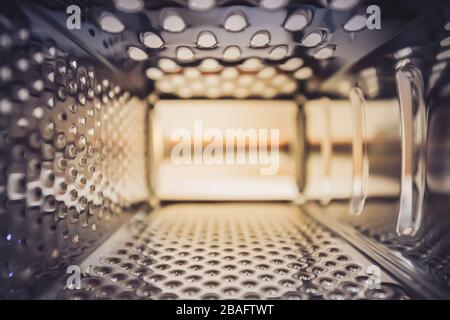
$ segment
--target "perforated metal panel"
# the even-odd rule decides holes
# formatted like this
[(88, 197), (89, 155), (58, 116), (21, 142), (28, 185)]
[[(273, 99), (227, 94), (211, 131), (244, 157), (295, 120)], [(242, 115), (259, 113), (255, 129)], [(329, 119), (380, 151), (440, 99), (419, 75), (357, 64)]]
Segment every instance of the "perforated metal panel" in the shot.
[[(238, 299), (407, 299), (414, 296), (395, 276), (399, 264), (407, 265), (409, 278), (434, 288), (449, 288), (448, 192), (445, 160), (448, 148), (437, 148), (448, 142), (447, 120), (450, 11), (445, 1), (414, 1), (377, 1), (383, 13), (383, 30), (367, 30), (364, 19), (367, 1), (314, 0), (302, 1), (238, 0), (196, 1), (175, 0), (137, 1), (138, 8), (127, 8), (127, 0), (107, 1), (21, 1), (0, 2), (0, 298), (37, 298), (44, 288), (46, 297), (65, 299)], [(430, 170), (427, 174), (426, 210), (423, 233), (414, 238), (400, 238), (395, 232), (397, 210), (386, 209), (387, 200), (376, 215), (330, 219), (326, 225), (336, 231), (343, 223), (360, 238), (368, 238), (375, 250), (383, 250), (396, 263), (378, 266), (354, 248), (362, 249), (357, 242), (351, 244), (319, 223), (316, 215), (309, 216), (296, 206), (260, 204), (172, 205), (149, 212), (141, 212), (128, 224), (128, 219), (141, 202), (149, 202), (147, 175), (147, 100), (154, 101), (160, 98), (288, 98), (300, 103), (318, 96), (348, 97), (349, 87), (359, 85), (366, 97), (372, 99), (396, 99), (394, 69), (405, 63), (416, 65), (423, 72), (431, 122), (441, 120), (430, 129), (431, 135)], [(67, 265), (80, 265), (86, 268), (81, 290), (67, 290), (64, 275)], [(83, 12), (81, 30), (67, 29), (67, 5), (78, 4)], [(368, 270), (381, 267), (381, 287), (373, 290)], [(334, 210), (334, 205), (315, 208), (322, 216)]]
[[(384, 249), (394, 252), (396, 257), (402, 257), (410, 268), (410, 272), (416, 272), (417, 278), (425, 282), (432, 281), (435, 288), (441, 287), (444, 296), (450, 285), (449, 279), (450, 273), (449, 263), (450, 255), (450, 248), (448, 244), (448, 238), (447, 225), (443, 223), (426, 225), (428, 229), (426, 233), (423, 230), (419, 237), (411, 238), (399, 237), (395, 229), (395, 215), (392, 213), (397, 211), (397, 204), (393, 201), (390, 203), (380, 200), (371, 202), (366, 208), (365, 214), (357, 218), (347, 215), (347, 206), (342, 204), (335, 204), (326, 209), (313, 205), (307, 206), (306, 210), (315, 213), (315, 217), (325, 215), (327, 215), (332, 224), (340, 225), (345, 228), (354, 229), (362, 239), (367, 239), (371, 242)], [(442, 212), (447, 213), (445, 209), (435, 206), (433, 213), (438, 214)], [(398, 260), (399, 263), (404, 260)]]
[(130, 205), (147, 197), (145, 155), (145, 104), (97, 73), (102, 70), (96, 61), (74, 55), (61, 50), (50, 37), (43, 38), (29, 29), (2, 16), (0, 26), (0, 255), (0, 297), (27, 297), (33, 294), (33, 287), (49, 277), (54, 277), (67, 265), (88, 253), (119, 225)]
[(377, 279), (381, 282), (378, 288), (373, 287), (372, 278), (368, 273), (374, 265), (341, 239), (306, 215), (297, 207), (288, 205), (226, 204), (181, 204), (167, 206), (152, 213), (149, 217), (136, 221), (121, 231), (122, 235), (113, 239), (82, 264), (87, 271), (83, 278), (80, 290), (62, 290), (57, 297), (64, 299), (409, 299), (404, 289), (384, 273)]

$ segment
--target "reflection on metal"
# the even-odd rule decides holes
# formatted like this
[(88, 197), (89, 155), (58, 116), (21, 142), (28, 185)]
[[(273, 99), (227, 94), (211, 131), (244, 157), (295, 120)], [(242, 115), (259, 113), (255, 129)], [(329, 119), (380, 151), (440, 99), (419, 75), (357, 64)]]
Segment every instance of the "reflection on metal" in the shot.
[(296, 133), (298, 138), (297, 143), (293, 146), (294, 150), (293, 152), (297, 165), (295, 166), (296, 170), (296, 180), (299, 193), (297, 197), (294, 201), (298, 204), (304, 204), (307, 199), (304, 193), (306, 184), (306, 152), (306, 117), (304, 107), (304, 102), (301, 98), (297, 97), (297, 102), (299, 105), (297, 116), (297, 120)]
[(400, 206), (397, 224), (397, 234), (404, 236), (414, 236), (421, 226), (425, 180), (425, 155), (426, 131), (426, 111), (423, 93), (424, 93), (423, 80), (419, 69), (412, 65), (404, 65), (397, 70), (396, 75), (397, 87), (400, 103), (402, 154), (401, 185)]
[(332, 199), (331, 199), (332, 159), (332, 141), (331, 120), (330, 99), (323, 99), (323, 104), (322, 108), (324, 125), (323, 126), (324, 129), (321, 141), (321, 152), (323, 167), (323, 193), (321, 199), (321, 204), (326, 205), (330, 203)]
[[(341, 238), (312, 219), (297, 206), (281, 204), (220, 203), (216, 204), (180, 203), (158, 208), (148, 216), (133, 220), (106, 242), (80, 265), (90, 266), (83, 276), (80, 290), (69, 290), (58, 285), (52, 294), (61, 299), (150, 299), (154, 300), (175, 299), (322, 299), (326, 300), (341, 299), (367, 299), (384, 300), (409, 298), (403, 287), (381, 270), (376, 270), (370, 261)], [(130, 270), (123, 270), (128, 265), (137, 266)]]
[[(152, 122), (153, 132), (150, 136), (154, 139), (152, 186), (159, 199), (166, 201), (218, 201), (240, 200), (263, 201), (293, 200), (298, 196), (297, 175), (296, 146), (300, 137), (297, 133), (297, 106), (293, 101), (271, 100), (262, 101), (258, 100), (174, 100), (162, 99), (157, 102), (152, 111)], [(176, 151), (180, 144), (194, 148), (185, 154), (184, 148)], [(268, 132), (266, 136), (252, 140), (252, 131), (257, 135)], [(213, 150), (211, 157), (203, 156), (207, 150)], [(272, 135), (272, 129), (276, 129), (279, 134), (278, 138)], [(260, 174), (272, 167), (270, 174)], [(237, 129), (237, 135), (229, 129)], [(232, 141), (226, 139), (231, 133)], [(180, 130), (184, 131), (183, 136), (179, 136)], [(258, 117), (254, 116), (256, 110)]]
[(428, 138), (427, 151), (427, 168), (426, 177), (427, 190), (428, 190), (436, 194), (440, 194), (446, 196), (450, 195), (450, 143), (449, 139), (450, 135), (450, 111), (447, 102), (444, 101), (439, 103), (434, 103), (434, 108), (429, 115), (429, 128), (427, 134)]
[(352, 194), (350, 200), (350, 214), (355, 215), (360, 215), (363, 210), (367, 193), (367, 181), (369, 169), (366, 140), (366, 127), (365, 104), (364, 97), (361, 89), (355, 87), (351, 90), (350, 95), (353, 117), (353, 128), (354, 132), (352, 149), (353, 153), (353, 167), (352, 190)]

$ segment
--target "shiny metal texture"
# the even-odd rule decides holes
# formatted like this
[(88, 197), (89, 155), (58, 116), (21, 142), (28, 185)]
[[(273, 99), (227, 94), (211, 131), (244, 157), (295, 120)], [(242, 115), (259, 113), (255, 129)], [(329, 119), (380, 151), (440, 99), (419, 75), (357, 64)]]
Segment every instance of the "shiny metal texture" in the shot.
[[(382, 299), (450, 299), (450, 113), (449, 109), (450, 9), (449, 1), (401, 0), (371, 1), (349, 0), (152, 0), (77, 0), (21, 0), (0, 2), (0, 299)], [(251, 166), (177, 166), (170, 162), (170, 130), (189, 125), (197, 120), (219, 128), (280, 128), (280, 173), (269, 180)], [(69, 288), (67, 271), (73, 267), (81, 269), (81, 289)], [(69, 5), (81, 10), (80, 27), (71, 27)], [(262, 143), (253, 146), (245, 141), (241, 152), (260, 150)]]

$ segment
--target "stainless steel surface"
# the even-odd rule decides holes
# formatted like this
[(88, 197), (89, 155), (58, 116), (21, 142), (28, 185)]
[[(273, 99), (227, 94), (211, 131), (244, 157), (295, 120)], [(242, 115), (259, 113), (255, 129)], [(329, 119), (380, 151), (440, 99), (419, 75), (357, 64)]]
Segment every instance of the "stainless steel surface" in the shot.
[(359, 252), (328, 229), (320, 225), (296, 206), (287, 204), (173, 204), (156, 210), (149, 216), (130, 223), (117, 239), (108, 240), (106, 245), (81, 264), (86, 273), (83, 277), (81, 290), (62, 290), (57, 297), (64, 299), (328, 299), (332, 300), (351, 299), (409, 299), (404, 288), (384, 272), (380, 271), (380, 278), (376, 279), (368, 272), (376, 266)]
[(3, 16), (2, 39), (11, 39), (10, 43), (5, 40), (0, 51), (2, 74), (11, 74), (1, 80), (0, 117), (0, 165), (1, 169), (0, 184), (0, 296), (19, 298), (28, 297), (39, 291), (38, 287), (65, 270), (66, 266), (89, 253), (123, 222), (132, 204), (147, 199), (147, 191), (145, 153), (145, 124), (146, 104), (101, 75), (102, 67), (93, 59), (79, 58), (62, 50), (56, 43), (43, 39), (36, 40), (32, 29), (17, 25)]
[[(449, 110), (450, 8), (448, 1), (404, 0), (375, 1), (381, 13), (381, 29), (372, 29), (366, 24), (369, 1), (310, 0), (300, 1), (220, 0), (207, 2), (180, 0), (133, 1), (122, 0), (108, 1), (21, 0), (0, 2), (0, 298), (115, 299), (248, 298), (271, 299), (390, 299), (450, 298), (450, 215), (450, 115)], [(175, 100), (207, 106), (214, 101), (230, 105), (244, 102), (256, 107), (252, 113), (223, 117), (211, 111), (210, 118), (227, 127), (262, 119), (257, 106), (291, 104), (289, 137), (283, 147), (288, 165), (289, 196), (275, 182), (247, 184), (247, 198), (239, 190), (244, 170), (239, 166), (233, 187), (216, 178), (220, 169), (207, 167), (203, 188), (197, 188), (200, 178), (169, 166), (164, 179), (155, 174), (165, 142), (158, 135), (161, 124), (155, 114), (159, 106)], [(66, 289), (67, 266), (83, 266), (82, 290)], [(67, 27), (67, 6), (76, 4), (82, 13), (80, 30)], [(178, 187), (185, 181), (184, 190), (171, 197), (160, 197), (155, 187), (162, 184)], [(262, 126), (288, 129), (286, 118), (270, 115)], [(373, 268), (381, 273), (381, 289), (366, 288)], [(201, 199), (218, 203), (162, 203), (162, 200), (191, 201)], [(201, 113), (192, 112), (182, 120), (203, 120)], [(208, 191), (213, 197), (192, 197), (202, 190)], [(258, 199), (257, 203), (223, 201)], [(226, 179), (231, 167), (219, 172)], [(172, 111), (168, 118), (174, 120), (179, 115)]]

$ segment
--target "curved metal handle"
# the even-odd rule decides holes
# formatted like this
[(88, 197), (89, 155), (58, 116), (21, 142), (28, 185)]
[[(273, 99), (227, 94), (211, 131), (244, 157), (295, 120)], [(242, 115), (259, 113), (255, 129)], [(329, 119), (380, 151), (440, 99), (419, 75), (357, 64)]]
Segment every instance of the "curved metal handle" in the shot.
[(323, 166), (323, 174), (322, 181), (323, 193), (320, 201), (322, 205), (327, 205), (331, 202), (332, 198), (331, 191), (332, 159), (333, 155), (333, 147), (331, 125), (331, 111), (330, 100), (326, 98), (322, 100), (323, 104), (322, 108), (323, 114), (323, 118), (324, 124), (323, 128), (324, 130), (321, 142), (321, 154)]
[(427, 129), (426, 114), (426, 110), (424, 98), (424, 89), (422, 76), (420, 71), (416, 66), (408, 64), (397, 69), (396, 74), (396, 81), (399, 98), (399, 105), (401, 121), (401, 132), (402, 154), (400, 206), (396, 232), (402, 236), (412, 236), (416, 235), (421, 226), (423, 210), (423, 201), (425, 189), (425, 152)]
[(352, 191), (349, 208), (350, 214), (356, 216), (361, 214), (365, 204), (367, 193), (367, 182), (369, 171), (369, 166), (366, 141), (366, 126), (365, 103), (364, 96), (360, 88), (354, 87), (350, 92), (350, 96), (353, 118), (353, 133), (352, 150), (353, 166)]

